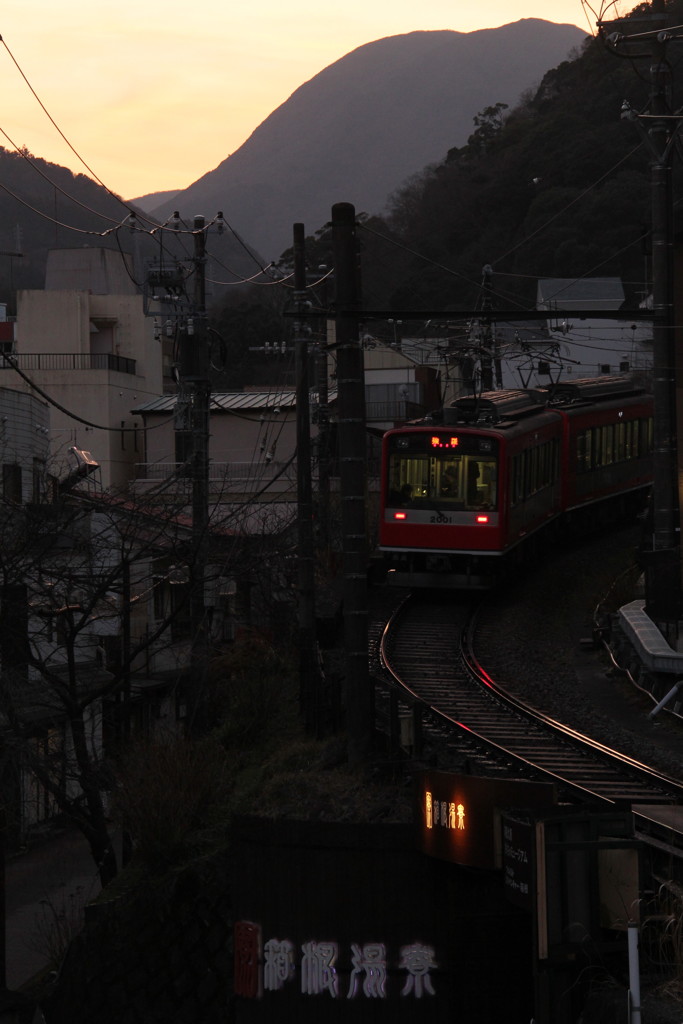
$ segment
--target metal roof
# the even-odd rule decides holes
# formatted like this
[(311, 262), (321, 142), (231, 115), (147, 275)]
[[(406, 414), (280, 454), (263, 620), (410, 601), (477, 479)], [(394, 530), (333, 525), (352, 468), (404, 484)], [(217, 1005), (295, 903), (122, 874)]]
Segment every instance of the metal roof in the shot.
[[(296, 392), (292, 390), (284, 391), (217, 393), (211, 395), (211, 411), (257, 410), (281, 408), (290, 409), (296, 407)], [(174, 413), (179, 396), (176, 394), (156, 398), (135, 407), (132, 412), (136, 414), (155, 413)]]
[[(274, 410), (290, 410), (296, 408), (296, 391), (288, 388), (283, 390), (227, 392), (212, 393), (210, 411), (215, 412)], [(179, 396), (174, 394), (162, 396), (141, 404), (132, 409), (130, 413), (141, 415), (152, 413), (162, 413), (171, 414), (175, 412)], [(328, 395), (328, 402), (334, 402), (337, 397), (336, 389), (331, 388)], [(312, 405), (318, 403), (318, 392), (310, 392), (309, 399)]]

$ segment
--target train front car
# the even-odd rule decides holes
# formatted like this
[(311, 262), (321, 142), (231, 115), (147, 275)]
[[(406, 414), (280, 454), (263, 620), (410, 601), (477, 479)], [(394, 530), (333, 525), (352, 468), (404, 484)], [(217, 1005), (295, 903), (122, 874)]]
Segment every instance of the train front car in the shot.
[(558, 513), (560, 500), (559, 469), (561, 420), (558, 414), (544, 409), (545, 396), (535, 391), (489, 392), (475, 399), (460, 399), (442, 411), (441, 421), (391, 429), (383, 439), (380, 547), (387, 570), (387, 583), (407, 586), (464, 589), (488, 589), (496, 583), (522, 543)]

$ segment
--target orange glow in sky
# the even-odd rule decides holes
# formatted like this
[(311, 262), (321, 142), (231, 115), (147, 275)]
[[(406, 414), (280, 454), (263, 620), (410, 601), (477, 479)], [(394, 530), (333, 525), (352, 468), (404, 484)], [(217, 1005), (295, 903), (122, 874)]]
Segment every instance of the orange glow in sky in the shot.
[[(234, 152), (269, 114), (305, 82), (355, 48), (377, 39), (419, 30), (449, 29), (464, 32), (495, 27), (529, 17), (578, 26), (588, 33), (595, 30), (595, 16), (577, 0), (528, 0), (524, 3), (496, 0), (482, 5), (439, 0), (422, 5), (406, 0), (348, 0), (344, 7), (305, 0), (286, 3), (233, 4), (220, 0), (125, 0), (101, 4), (83, 0), (4, 0), (0, 25), (0, 93), (3, 97), (0, 142), (6, 149), (24, 145), (37, 156), (88, 173), (44, 113), (21, 73), (74, 149), (110, 189), (129, 199), (160, 190), (183, 189)], [(618, 5), (622, 14), (634, 6), (628, 3)], [(547, 67), (539, 54), (539, 76)]]

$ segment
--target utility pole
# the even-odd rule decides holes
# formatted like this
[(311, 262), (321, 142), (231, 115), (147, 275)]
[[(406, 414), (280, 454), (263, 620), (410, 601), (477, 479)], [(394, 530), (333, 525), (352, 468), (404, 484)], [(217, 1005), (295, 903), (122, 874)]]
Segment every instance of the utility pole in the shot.
[(320, 716), (320, 701), (316, 653), (314, 555), (310, 426), (308, 326), (304, 320), (307, 309), (307, 296), (304, 233), (304, 224), (296, 223), (293, 227), (295, 320), (294, 324), (296, 381), (297, 484), (298, 570), (299, 660), (300, 682), (300, 701), (307, 729), (319, 733), (321, 727)]
[(494, 386), (491, 316), (492, 304), (492, 268), (488, 264), (482, 269), (483, 281), (482, 317), (481, 360), (481, 392), (492, 391)]
[(182, 376), (189, 388), (190, 408), (189, 412), (192, 441), (191, 470), (192, 492), (192, 562), (190, 576), (193, 582), (190, 600), (190, 612), (192, 636), (192, 673), (189, 701), (189, 729), (201, 732), (205, 726), (203, 704), (205, 699), (208, 644), (205, 599), (205, 584), (209, 514), (208, 505), (210, 386), (205, 284), (206, 276), (206, 228), (203, 216), (195, 216), (193, 227), (194, 290), (191, 316), (187, 317), (182, 356)]
[[(321, 336), (316, 351), (316, 384), (318, 396), (318, 540), (321, 549), (327, 553), (331, 544), (329, 519), (330, 515), (330, 449), (328, 367), (328, 326), (329, 322), (328, 297), (328, 282), (326, 278), (321, 285), (323, 314), (322, 325), (319, 332)], [(325, 273), (328, 268), (322, 265), (318, 270)]]
[(644, 31), (625, 32), (617, 31), (607, 36), (607, 43), (617, 49), (636, 44), (644, 50), (634, 56), (650, 56), (650, 110), (644, 114), (635, 111), (625, 102), (621, 116), (635, 123), (648, 147), (651, 159), (652, 276), (653, 316), (653, 380), (654, 416), (652, 532), (651, 550), (644, 552), (647, 614), (667, 633), (677, 634), (681, 614), (680, 515), (677, 476), (676, 356), (673, 275), (673, 209), (672, 164), (681, 118), (671, 110), (671, 69), (666, 57), (666, 45), (671, 40), (683, 38), (679, 27), (668, 32), (665, 0), (652, 0), (651, 11), (633, 21), (626, 19), (620, 23), (623, 27), (648, 25)]
[(360, 308), (355, 210), (350, 203), (337, 203), (332, 208), (332, 226), (335, 273), (337, 373), (339, 449), (343, 543), (344, 617), (346, 656), (345, 708), (348, 737), (348, 757), (351, 764), (360, 763), (370, 755), (374, 726), (374, 694), (368, 668), (368, 628), (366, 496), (366, 428), (363, 355), (359, 340), (358, 317), (354, 312)]

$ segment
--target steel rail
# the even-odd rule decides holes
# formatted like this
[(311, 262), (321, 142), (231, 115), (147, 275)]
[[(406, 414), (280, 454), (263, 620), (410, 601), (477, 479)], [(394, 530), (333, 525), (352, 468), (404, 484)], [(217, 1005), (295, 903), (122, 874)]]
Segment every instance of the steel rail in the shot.
[(419, 605), (411, 595), (396, 608), (383, 628), (378, 651), (379, 664), (406, 704), (417, 708), (441, 728), (450, 729), (454, 738), (463, 736), (497, 757), (555, 781), (569, 797), (607, 802), (666, 803), (683, 799), (683, 784), (534, 709), (502, 688), (482, 668), (472, 649), (476, 616), (470, 605), (448, 606), (460, 621), (448, 630), (443, 623), (443, 603), (422, 604), (422, 615), (416, 616)]

